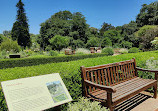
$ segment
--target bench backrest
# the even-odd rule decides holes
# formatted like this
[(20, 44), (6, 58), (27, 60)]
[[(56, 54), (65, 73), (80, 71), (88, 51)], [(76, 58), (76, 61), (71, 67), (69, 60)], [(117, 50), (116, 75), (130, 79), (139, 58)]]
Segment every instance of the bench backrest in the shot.
[[(82, 66), (81, 68), (82, 74), (81, 73), (82, 77), (82, 81), (87, 80), (88, 80), (95, 83), (103, 85), (110, 86), (118, 84), (133, 78), (137, 76), (137, 73), (135, 69), (136, 69), (136, 64), (135, 59), (131, 59), (133, 60), (130, 60), (114, 63), (102, 65), (90, 67), (86, 67)], [(89, 87), (90, 92), (94, 90), (96, 89), (92, 89), (92, 87)], [(85, 90), (87, 90), (86, 88)]]

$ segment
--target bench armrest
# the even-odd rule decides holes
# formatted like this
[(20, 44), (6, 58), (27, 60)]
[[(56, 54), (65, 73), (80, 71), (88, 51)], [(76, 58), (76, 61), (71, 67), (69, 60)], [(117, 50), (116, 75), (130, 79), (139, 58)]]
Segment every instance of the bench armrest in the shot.
[(115, 88), (110, 86), (106, 86), (94, 83), (90, 81), (86, 80), (84, 80), (85, 84), (88, 86), (92, 86), (100, 89), (105, 90), (108, 92), (112, 92), (115, 93), (116, 91), (116, 89)]
[(145, 69), (137, 67), (135, 68), (140, 71), (144, 71), (151, 72), (158, 73), (158, 70), (155, 70)]
[(155, 73), (155, 80), (157, 80), (158, 78), (158, 70), (155, 70), (145, 69), (137, 67), (136, 66), (136, 70), (143, 71), (151, 72)]

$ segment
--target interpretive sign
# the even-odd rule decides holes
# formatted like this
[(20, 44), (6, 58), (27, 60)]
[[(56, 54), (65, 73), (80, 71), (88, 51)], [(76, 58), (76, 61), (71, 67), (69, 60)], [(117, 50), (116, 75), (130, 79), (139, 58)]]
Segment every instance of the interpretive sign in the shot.
[(57, 73), (53, 73), (55, 74), (51, 74), (45, 75), (32, 77), (19, 79), (7, 81), (5, 81), (1, 83), (4, 94), (8, 107), (9, 111), (39, 111), (47, 109), (63, 104), (67, 102), (72, 101), (72, 99), (63, 82), (59, 74)]

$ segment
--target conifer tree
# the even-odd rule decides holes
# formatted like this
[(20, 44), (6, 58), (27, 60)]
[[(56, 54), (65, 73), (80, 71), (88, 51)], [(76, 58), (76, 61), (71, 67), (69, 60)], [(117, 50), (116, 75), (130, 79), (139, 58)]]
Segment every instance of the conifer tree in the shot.
[(20, 0), (19, 1), (16, 6), (17, 8), (17, 12), (16, 21), (13, 25), (11, 33), (12, 37), (13, 40), (17, 40), (17, 41), (19, 45), (24, 47), (24, 49), (27, 45), (29, 47), (31, 44), (30, 36), (29, 31), (28, 19), (27, 19), (25, 11), (23, 2)]

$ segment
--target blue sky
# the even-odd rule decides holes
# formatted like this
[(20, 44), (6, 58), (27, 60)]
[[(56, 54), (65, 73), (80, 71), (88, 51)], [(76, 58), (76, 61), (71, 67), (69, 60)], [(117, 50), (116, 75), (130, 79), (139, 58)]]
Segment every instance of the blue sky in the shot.
[[(124, 24), (128, 24), (131, 20), (135, 20), (136, 16), (139, 12), (142, 4), (149, 4), (157, 0), (22, 0), (25, 5), (25, 8), (29, 22), (30, 33), (39, 34), (40, 26), (40, 24), (49, 18), (55, 13), (60, 11), (67, 10), (71, 11), (72, 13), (75, 12), (81, 12), (86, 18), (88, 24), (92, 27), (100, 28), (103, 23), (103, 22), (110, 23), (114, 26), (120, 26)], [(16, 7), (15, 7), (18, 0), (0, 0), (0, 15), (1, 13), (0, 20), (0, 33), (3, 33), (4, 30), (11, 30), (14, 22), (15, 22), (16, 18)]]

